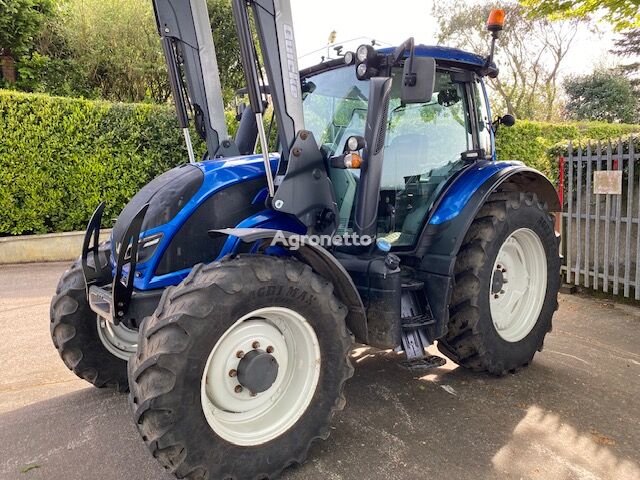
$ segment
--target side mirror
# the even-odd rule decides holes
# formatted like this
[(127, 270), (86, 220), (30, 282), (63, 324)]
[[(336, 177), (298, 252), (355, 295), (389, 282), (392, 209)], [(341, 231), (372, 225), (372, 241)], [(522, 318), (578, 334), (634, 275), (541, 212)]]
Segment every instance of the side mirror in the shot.
[(509, 114), (506, 114), (499, 119), (500, 124), (505, 126), (506, 127), (511, 127), (516, 124), (516, 119), (513, 115)]
[[(405, 59), (401, 90), (401, 101), (403, 105), (408, 104), (425, 103), (431, 100), (435, 85), (436, 62), (434, 58), (414, 56), (412, 63), (410, 58)], [(416, 79), (412, 82), (406, 80), (410, 78)]]
[(509, 114), (504, 115), (496, 118), (492, 123), (492, 127), (494, 134), (497, 133), (498, 129), (500, 125), (504, 125), (506, 127), (511, 127), (516, 124), (516, 119), (513, 115)]

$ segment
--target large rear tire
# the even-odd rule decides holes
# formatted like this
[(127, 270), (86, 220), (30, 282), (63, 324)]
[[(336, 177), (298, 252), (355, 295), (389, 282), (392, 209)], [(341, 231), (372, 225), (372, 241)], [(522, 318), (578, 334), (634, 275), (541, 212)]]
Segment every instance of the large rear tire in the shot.
[[(99, 388), (110, 387), (121, 392), (128, 391), (126, 349), (119, 348), (118, 344), (126, 344), (126, 338), (131, 336), (130, 332), (124, 331), (126, 327), (110, 328), (91, 310), (86, 297), (85, 283), (80, 260), (76, 260), (60, 279), (50, 307), (50, 331), (53, 343), (66, 366), (78, 376)], [(110, 243), (100, 244), (99, 257), (103, 266), (109, 265)], [(135, 338), (136, 333), (132, 332)]]
[(145, 320), (140, 329), (138, 353), (129, 361), (130, 402), (139, 431), (154, 457), (179, 478), (200, 479), (240, 479), (273, 478), (290, 465), (303, 462), (314, 439), (328, 438), (331, 416), (344, 407), (343, 384), (354, 373), (349, 358), (351, 340), (345, 325), (346, 308), (334, 297), (332, 284), (314, 273), (309, 266), (295, 260), (249, 254), (209, 265), (198, 265), (180, 285), (166, 290), (154, 315)]
[(438, 341), (439, 350), (458, 364), (475, 371), (486, 371), (495, 375), (503, 375), (528, 365), (537, 351), (542, 349), (545, 336), (551, 329), (553, 315), (558, 306), (557, 298), (560, 282), (559, 240), (554, 230), (553, 217), (534, 193), (498, 192), (490, 196), (475, 218), (465, 237), (455, 265), (455, 284), (451, 301), (449, 330), (445, 337)]

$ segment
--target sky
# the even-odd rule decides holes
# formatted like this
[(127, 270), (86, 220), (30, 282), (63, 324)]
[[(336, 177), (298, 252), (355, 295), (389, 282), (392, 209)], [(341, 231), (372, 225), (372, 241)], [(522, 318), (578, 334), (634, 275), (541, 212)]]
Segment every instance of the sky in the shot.
[[(291, 0), (297, 48), (301, 68), (321, 62), (321, 55), (326, 55), (326, 46), (330, 32), (336, 30), (338, 43), (353, 39), (358, 39), (348, 43), (348, 50), (354, 50), (360, 44), (370, 39), (375, 39), (386, 44), (397, 45), (412, 35), (417, 43), (436, 44), (437, 22), (432, 16), (431, 11), (434, 0), (324, 0), (313, 3), (309, 0)], [(600, 34), (589, 32), (586, 28), (579, 31), (569, 55), (565, 59), (560, 76), (589, 73), (595, 65), (614, 66), (618, 60), (609, 53), (614, 37), (610, 28), (604, 25)]]

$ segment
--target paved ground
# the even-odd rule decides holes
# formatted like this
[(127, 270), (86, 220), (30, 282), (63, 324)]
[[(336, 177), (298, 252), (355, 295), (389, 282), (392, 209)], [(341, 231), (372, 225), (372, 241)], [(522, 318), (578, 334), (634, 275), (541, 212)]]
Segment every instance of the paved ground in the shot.
[[(542, 354), (537, 355), (531, 367), (517, 375), (499, 379), (470, 374), (450, 363), (421, 377), (399, 368), (393, 354), (359, 349), (354, 350), (355, 376), (347, 387), (347, 408), (334, 420), (331, 439), (313, 446), (307, 463), (285, 473), (285, 479), (474, 479), (593, 479), (638, 480), (640, 476), (640, 309), (563, 295), (553, 331)], [(66, 369), (51, 344), (48, 329), (48, 304), (64, 265), (59, 264), (0, 267), (0, 479), (170, 479), (149, 454), (135, 431), (123, 396), (89, 387)]]

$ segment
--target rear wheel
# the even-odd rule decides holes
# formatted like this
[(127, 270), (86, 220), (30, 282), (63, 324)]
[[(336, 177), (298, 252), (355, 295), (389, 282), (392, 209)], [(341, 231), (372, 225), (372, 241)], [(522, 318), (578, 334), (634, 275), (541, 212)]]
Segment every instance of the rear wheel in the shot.
[[(85, 283), (80, 260), (77, 260), (62, 276), (57, 287), (56, 294), (52, 300), (50, 310), (50, 331), (53, 343), (66, 366), (77, 375), (97, 387), (111, 387), (123, 392), (128, 390), (127, 371), (127, 359), (135, 351), (137, 340), (137, 332), (127, 329), (122, 323), (116, 326), (99, 317), (89, 306), (86, 295)], [(109, 265), (110, 243), (100, 244), (99, 257), (103, 266)]]
[(138, 353), (129, 362), (130, 400), (136, 422), (144, 440), (156, 458), (179, 478), (273, 478), (289, 465), (302, 462), (313, 439), (328, 437), (330, 420), (335, 411), (343, 407), (342, 387), (353, 371), (348, 357), (352, 342), (345, 326), (346, 308), (334, 297), (332, 284), (314, 273), (308, 266), (294, 260), (258, 255), (237, 258), (195, 268), (183, 283), (166, 291), (154, 315), (145, 320), (140, 331)]
[(455, 265), (455, 284), (451, 301), (449, 332), (438, 344), (440, 350), (457, 363), (476, 371), (487, 371), (498, 376), (514, 371), (529, 364), (536, 352), (542, 349), (544, 337), (551, 328), (552, 315), (557, 308), (557, 296), (560, 284), (560, 262), (557, 236), (554, 230), (553, 218), (534, 193), (497, 192), (491, 195), (474, 220), (466, 235)]

